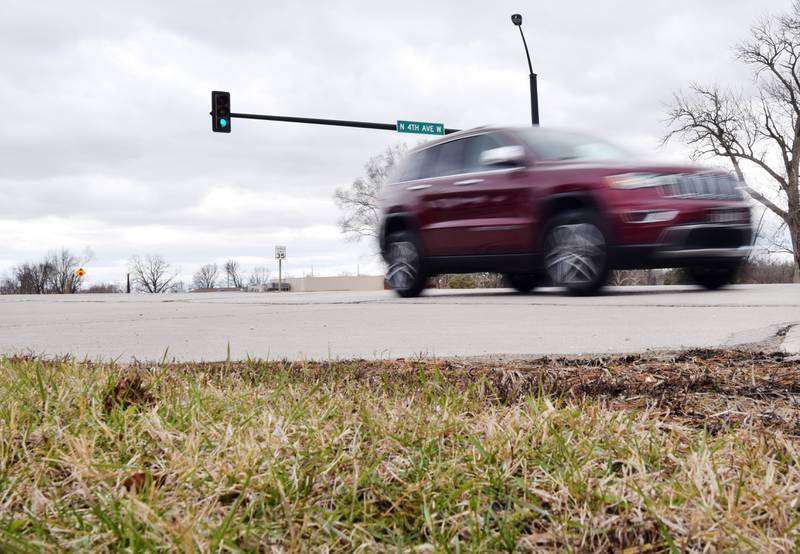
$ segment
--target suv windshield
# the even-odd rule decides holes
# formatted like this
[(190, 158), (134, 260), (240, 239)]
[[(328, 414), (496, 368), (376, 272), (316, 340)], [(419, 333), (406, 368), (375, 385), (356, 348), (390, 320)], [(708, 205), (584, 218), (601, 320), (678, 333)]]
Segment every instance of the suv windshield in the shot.
[(578, 133), (545, 130), (539, 129), (522, 129), (518, 133), (535, 151), (539, 159), (547, 161), (573, 160), (578, 161), (598, 161), (629, 160), (633, 157), (627, 152), (605, 141), (589, 136)]

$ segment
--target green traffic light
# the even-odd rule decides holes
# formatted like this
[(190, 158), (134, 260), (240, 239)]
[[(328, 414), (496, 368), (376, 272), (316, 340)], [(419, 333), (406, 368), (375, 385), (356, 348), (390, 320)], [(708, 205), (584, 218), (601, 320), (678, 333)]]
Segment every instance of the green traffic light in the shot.
[(227, 120), (223, 118), (222, 117), (219, 121), (220, 126), (224, 128), (227, 126)]

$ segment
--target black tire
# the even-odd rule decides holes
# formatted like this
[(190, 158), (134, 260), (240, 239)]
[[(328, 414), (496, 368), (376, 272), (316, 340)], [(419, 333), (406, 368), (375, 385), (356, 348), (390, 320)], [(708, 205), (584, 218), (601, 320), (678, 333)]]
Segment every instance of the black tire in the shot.
[(595, 212), (587, 210), (574, 210), (555, 215), (545, 226), (543, 245), (543, 261), (544, 269), (554, 286), (564, 287), (570, 295), (589, 295), (597, 293), (605, 284), (609, 273), (608, 239), (601, 219)]
[(505, 279), (509, 286), (510, 286), (520, 293), (526, 293), (536, 288), (539, 282), (539, 276), (535, 273), (513, 273), (505, 275)]
[(390, 234), (386, 241), (384, 257), (388, 267), (386, 276), (386, 280), (392, 289), (401, 297), (416, 297), (424, 290), (427, 277), (424, 272), (418, 242), (414, 234), (407, 231), (399, 231)]
[(688, 267), (687, 271), (691, 279), (697, 284), (709, 290), (716, 290), (726, 286), (734, 282), (741, 267), (741, 262), (723, 262), (715, 265), (693, 266)]

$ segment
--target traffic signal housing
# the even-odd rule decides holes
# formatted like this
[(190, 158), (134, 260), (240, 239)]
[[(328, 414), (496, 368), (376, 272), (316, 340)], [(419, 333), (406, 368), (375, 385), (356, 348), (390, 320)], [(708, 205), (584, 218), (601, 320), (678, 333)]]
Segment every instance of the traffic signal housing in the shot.
[(214, 132), (231, 133), (230, 102), (230, 93), (221, 91), (212, 91), (212, 109), (211, 113), (212, 119), (212, 129)]

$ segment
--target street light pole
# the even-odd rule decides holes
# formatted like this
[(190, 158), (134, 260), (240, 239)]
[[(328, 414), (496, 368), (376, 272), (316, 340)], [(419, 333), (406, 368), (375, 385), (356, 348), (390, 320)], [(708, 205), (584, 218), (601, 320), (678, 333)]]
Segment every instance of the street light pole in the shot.
[(530, 92), (531, 100), (531, 115), (532, 125), (537, 126), (539, 125), (538, 90), (537, 76), (533, 71), (527, 43), (521, 27), (522, 23), (522, 16), (519, 14), (513, 14), (511, 17), (513, 24), (518, 27), (521, 35), (529, 67)]

